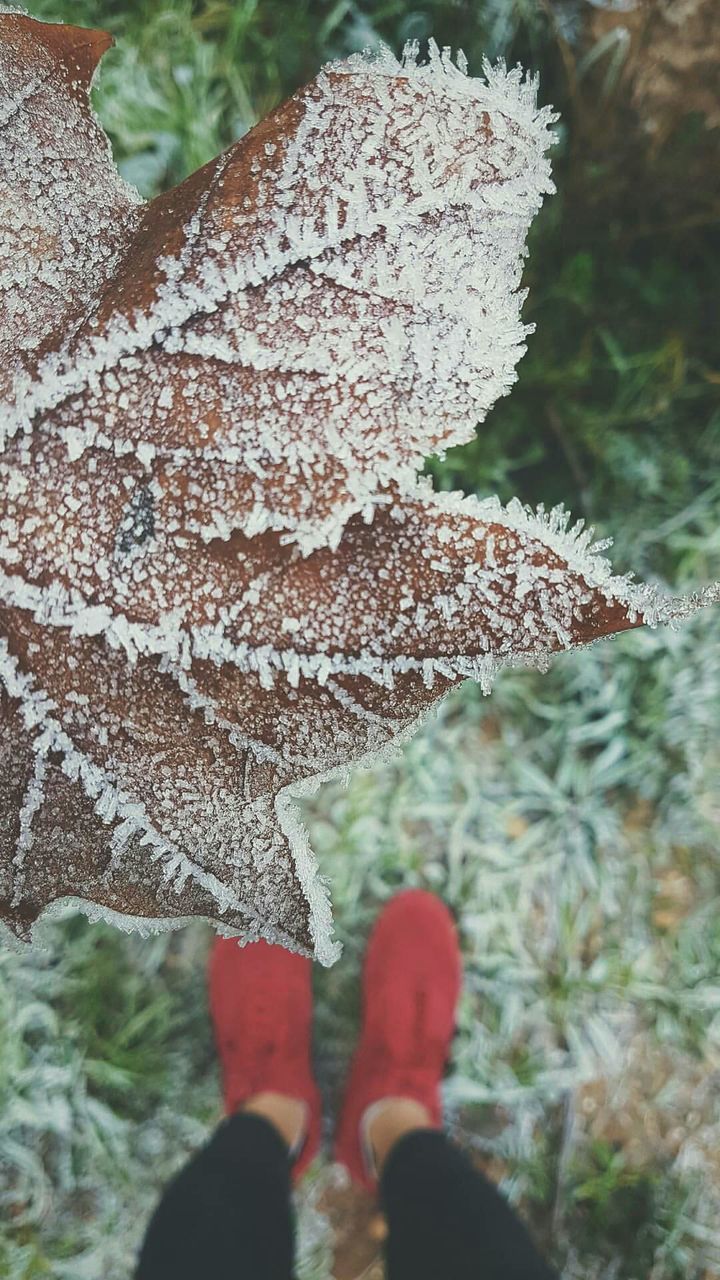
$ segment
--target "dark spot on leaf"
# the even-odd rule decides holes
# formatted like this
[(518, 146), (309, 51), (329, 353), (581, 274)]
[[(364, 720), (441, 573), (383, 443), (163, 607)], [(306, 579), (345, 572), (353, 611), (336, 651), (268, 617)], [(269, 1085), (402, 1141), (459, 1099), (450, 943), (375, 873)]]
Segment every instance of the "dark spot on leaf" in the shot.
[(119, 526), (117, 541), (117, 555), (126, 555), (154, 537), (155, 529), (154, 498), (148, 486), (142, 486), (133, 495), (125, 510)]

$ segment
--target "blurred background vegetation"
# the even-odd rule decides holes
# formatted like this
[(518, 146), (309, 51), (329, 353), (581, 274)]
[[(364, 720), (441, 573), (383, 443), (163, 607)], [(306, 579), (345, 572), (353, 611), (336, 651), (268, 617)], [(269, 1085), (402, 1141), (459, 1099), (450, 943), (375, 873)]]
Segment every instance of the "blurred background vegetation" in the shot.
[[(549, 675), (505, 673), (489, 700), (469, 686), (451, 697), (393, 767), (358, 776), (348, 788), (329, 786), (307, 807), (307, 823), (332, 888), (345, 955), (335, 969), (317, 974), (317, 1067), (331, 1108), (355, 1034), (361, 947), (377, 906), (402, 884), (427, 885), (450, 901), (461, 927), (468, 979), (447, 1094), (448, 1122), (521, 1209), (569, 1280), (718, 1280), (720, 1257), (720, 619), (709, 609), (676, 632), (637, 632), (558, 659)], [(553, 159), (558, 194), (547, 201), (530, 234), (524, 318), (537, 324), (512, 394), (497, 405), (471, 444), (427, 463), (437, 485), (565, 506), (614, 540), (613, 563), (676, 591), (720, 578), (720, 98), (720, 6), (713, 0), (370, 0), (34, 0), (34, 16), (109, 29), (118, 41), (105, 60), (93, 97), (123, 174), (147, 196), (171, 185), (229, 145), (329, 59), (384, 41), (398, 52), (409, 37), (463, 48), (476, 75), (485, 53), (538, 71), (541, 97), (562, 112)], [(218, 1087), (205, 1006), (204, 961), (210, 932), (200, 923), (169, 937), (141, 940), (69, 913), (45, 928), (45, 951), (0, 953), (0, 1275), (128, 1280), (145, 1220), (162, 1183), (204, 1137), (219, 1115)], [(317, 1203), (329, 1170), (321, 1164), (300, 1199), (302, 1278), (328, 1280), (330, 1245)]]

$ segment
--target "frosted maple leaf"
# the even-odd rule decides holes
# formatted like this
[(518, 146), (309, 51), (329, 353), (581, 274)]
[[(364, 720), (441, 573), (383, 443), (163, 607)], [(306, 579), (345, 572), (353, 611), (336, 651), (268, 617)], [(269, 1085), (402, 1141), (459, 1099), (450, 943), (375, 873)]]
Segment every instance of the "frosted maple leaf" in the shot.
[(717, 596), (717, 588), (677, 601), (613, 572), (582, 523), (569, 530), (567, 513), (434, 492), (417, 474), (425, 456), (470, 439), (496, 398), (509, 391), (525, 343), (520, 278), (528, 226), (550, 184), (551, 111), (537, 108), (535, 82), (487, 64), (480, 80), (432, 46), (426, 66), (409, 47), (400, 63), (387, 52), (330, 66), (235, 145), (170, 192), (146, 204), (119, 177), (87, 93), (109, 36), (4, 12), (0, 25), (0, 916), (24, 940), (48, 905), (69, 899), (131, 927), (159, 929), (201, 915), (229, 934), (273, 939), (328, 961), (335, 955), (328, 898), (298, 813), (297, 798), (350, 765), (374, 761), (409, 734), (427, 710), (466, 677), (487, 691), (502, 664), (546, 665), (553, 653), (630, 627), (676, 620)]

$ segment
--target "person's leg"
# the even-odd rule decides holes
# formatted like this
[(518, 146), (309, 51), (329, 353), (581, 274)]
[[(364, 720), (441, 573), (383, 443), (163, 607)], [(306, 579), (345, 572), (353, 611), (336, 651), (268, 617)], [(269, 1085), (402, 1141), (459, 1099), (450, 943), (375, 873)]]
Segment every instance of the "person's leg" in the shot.
[(519, 1280), (557, 1280), (557, 1275), (540, 1256), (522, 1222), (494, 1186), (444, 1133), (427, 1129), (417, 1129), (396, 1140), (382, 1167), (380, 1186), (381, 1203), (388, 1222), (386, 1253), (388, 1280)]
[(367, 947), (363, 977), (363, 1026), (349, 1077), (336, 1142), (336, 1156), (355, 1180), (372, 1192), (378, 1184), (389, 1227), (387, 1254), (390, 1280), (542, 1280), (552, 1280), (554, 1272), (542, 1262), (524, 1226), (493, 1186), (441, 1132), (441, 1080), (451, 1044), (461, 983), (461, 954), (452, 916), (436, 897), (421, 891), (406, 891), (394, 897), (379, 916)]
[(256, 1111), (270, 1119), (287, 1136), (290, 1147), (296, 1143), (298, 1122), (302, 1119), (301, 1147), (293, 1163), (292, 1178), (296, 1183), (320, 1149), (321, 1101), (312, 1068), (312, 962), (277, 946), (259, 942), (240, 947), (234, 939), (217, 939), (212, 947), (208, 972), (209, 1002), (221, 1071), (226, 1112), (231, 1115), (240, 1109)]
[(372, 1112), (389, 1099), (403, 1099), (415, 1108), (410, 1121), (440, 1128), (442, 1112), (440, 1086), (455, 1026), (456, 1008), (461, 989), (462, 965), (456, 929), (450, 912), (436, 896), (421, 890), (407, 890), (398, 894), (386, 905), (376, 921), (365, 954), (363, 973), (363, 1016), (361, 1032), (349, 1075), (335, 1142), (336, 1159), (347, 1168), (353, 1180), (373, 1192), (377, 1185), (377, 1170), (369, 1153), (367, 1127)]
[(210, 1007), (222, 1073), (225, 1104), (229, 1117), (166, 1190), (150, 1224), (142, 1250), (136, 1280), (265, 1280), (287, 1280), (292, 1274), (293, 1237), (290, 1200), (291, 1182), (299, 1178), (318, 1150), (320, 1131), (320, 1096), (311, 1072), (311, 962), (262, 941), (240, 948), (235, 941), (217, 939), (211, 951), (209, 971)]
[(260, 1114), (240, 1112), (223, 1121), (208, 1144), (191, 1159), (166, 1189), (147, 1230), (136, 1273), (136, 1280), (252, 1280), (291, 1280), (293, 1273), (293, 1230), (291, 1210), (291, 1165), (289, 1149), (276, 1126)]

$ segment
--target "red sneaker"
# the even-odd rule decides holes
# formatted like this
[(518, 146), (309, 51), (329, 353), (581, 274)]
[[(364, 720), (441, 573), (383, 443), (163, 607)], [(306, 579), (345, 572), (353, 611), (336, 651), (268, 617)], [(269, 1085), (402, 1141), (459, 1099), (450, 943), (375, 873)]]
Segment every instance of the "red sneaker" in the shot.
[(251, 1095), (266, 1091), (284, 1093), (307, 1104), (307, 1134), (293, 1165), (293, 1178), (296, 1182), (320, 1149), (321, 1098), (312, 1074), (311, 1056), (312, 999), (311, 961), (262, 941), (240, 947), (236, 940), (216, 938), (209, 959), (209, 1001), (222, 1073), (226, 1113), (236, 1112)]
[(449, 911), (437, 897), (419, 889), (398, 893), (380, 913), (367, 946), (363, 974), (363, 1026), (349, 1077), (335, 1145), (335, 1158), (347, 1168), (352, 1178), (372, 1192), (378, 1181), (362, 1130), (365, 1114), (372, 1104), (390, 1096), (412, 1098), (429, 1110), (431, 1128), (441, 1126), (440, 1085), (454, 1030), (456, 1009), (462, 983), (462, 964), (456, 929)]

